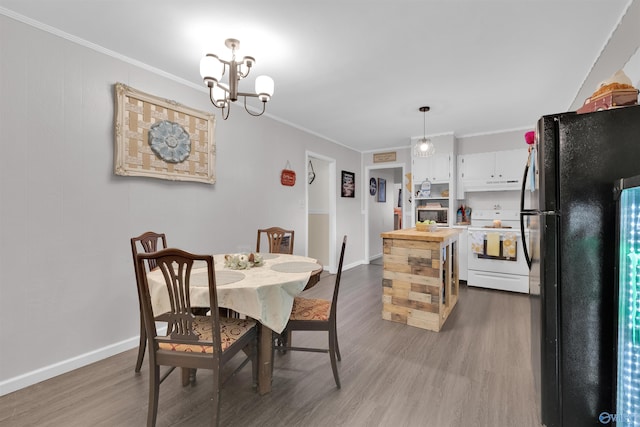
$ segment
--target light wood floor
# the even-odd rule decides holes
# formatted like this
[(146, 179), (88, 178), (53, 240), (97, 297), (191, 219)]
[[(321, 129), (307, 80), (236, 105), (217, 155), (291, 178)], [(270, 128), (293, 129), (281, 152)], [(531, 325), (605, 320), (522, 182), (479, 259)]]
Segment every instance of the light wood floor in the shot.
[[(272, 394), (259, 397), (250, 387), (250, 365), (228, 381), (222, 392), (222, 426), (312, 426), (521, 427), (538, 426), (530, 361), (529, 296), (461, 286), (461, 299), (441, 332), (437, 333), (387, 321), (381, 320), (381, 265), (358, 266), (343, 273), (338, 316), (339, 341), (342, 357), (339, 368), (343, 389), (336, 389), (327, 354), (290, 352), (285, 355), (276, 354)], [(147, 358), (141, 374), (134, 374), (136, 350), (132, 350), (0, 398), (0, 426), (143, 426), (146, 422), (148, 387)], [(161, 385), (158, 426), (206, 426), (210, 417), (211, 373), (199, 370), (196, 386), (181, 387), (178, 371)], [(301, 333), (293, 338), (297, 344), (325, 344), (327, 335), (319, 333)], [(307, 292), (315, 296), (326, 297), (334, 276), (325, 276), (317, 286)]]

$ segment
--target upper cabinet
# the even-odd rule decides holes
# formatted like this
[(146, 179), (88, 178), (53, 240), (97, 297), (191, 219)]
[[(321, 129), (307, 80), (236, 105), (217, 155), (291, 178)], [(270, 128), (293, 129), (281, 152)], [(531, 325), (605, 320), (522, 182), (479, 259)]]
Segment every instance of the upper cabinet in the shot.
[(519, 190), (522, 181), (522, 177), (529, 151), (525, 148), (523, 149), (509, 150), (461, 155), (459, 161), (458, 178), (461, 184), (459, 188), (463, 191), (492, 191)]
[(453, 153), (437, 153), (432, 156), (425, 158), (413, 158), (413, 173), (414, 183), (418, 184), (426, 180), (430, 181), (432, 183), (449, 183), (452, 177), (452, 167)]
[(496, 152), (487, 152), (485, 153), (480, 153), (464, 155), (461, 155), (461, 166), (460, 175), (461, 181), (478, 180), (486, 180), (492, 178), (495, 174), (496, 156)]
[[(411, 139), (412, 155), (412, 199), (413, 203), (412, 216), (412, 222), (414, 225), (419, 209), (432, 208), (438, 205), (438, 209), (445, 208), (447, 212), (446, 219), (454, 218), (454, 214), (456, 186), (456, 165), (457, 153), (454, 134), (440, 135), (431, 138), (435, 148), (435, 154), (425, 158), (414, 156), (413, 148), (417, 138)], [(428, 196), (421, 191), (422, 185), (425, 181), (429, 182), (431, 190)], [(450, 225), (448, 220), (441, 225)]]

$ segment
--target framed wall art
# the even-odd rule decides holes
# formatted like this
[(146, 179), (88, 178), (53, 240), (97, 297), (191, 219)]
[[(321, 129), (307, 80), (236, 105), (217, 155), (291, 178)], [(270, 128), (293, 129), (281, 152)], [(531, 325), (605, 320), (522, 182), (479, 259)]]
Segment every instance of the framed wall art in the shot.
[(386, 202), (386, 179), (380, 178), (378, 178), (378, 185), (377, 202)]
[(346, 197), (355, 198), (355, 173), (346, 171), (342, 171), (342, 182), (341, 180), (342, 185), (341, 196)]
[(164, 99), (144, 93), (118, 82), (115, 86), (116, 103), (115, 108), (115, 158), (114, 171), (116, 175), (150, 177), (178, 181), (193, 181), (211, 184), (216, 182), (215, 165), (216, 154), (214, 136), (215, 118), (213, 114), (189, 108), (174, 101)]
[(396, 160), (396, 152), (386, 152), (384, 153), (374, 153), (373, 156), (373, 162), (375, 163), (388, 162), (395, 162)]

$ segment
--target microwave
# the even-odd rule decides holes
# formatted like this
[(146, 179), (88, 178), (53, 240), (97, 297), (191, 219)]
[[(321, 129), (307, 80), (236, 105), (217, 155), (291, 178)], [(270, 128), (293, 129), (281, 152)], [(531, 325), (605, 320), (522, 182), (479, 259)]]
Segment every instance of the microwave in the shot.
[(448, 225), (448, 207), (421, 207), (417, 209), (417, 216), (416, 220), (419, 221), (431, 220), (435, 221), (439, 225)]

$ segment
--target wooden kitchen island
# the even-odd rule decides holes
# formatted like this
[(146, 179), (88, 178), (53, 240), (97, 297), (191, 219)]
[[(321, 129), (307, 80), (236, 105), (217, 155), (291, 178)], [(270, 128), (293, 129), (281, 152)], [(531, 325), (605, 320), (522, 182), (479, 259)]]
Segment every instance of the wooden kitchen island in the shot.
[(438, 332), (457, 303), (459, 292), (457, 244), (459, 229), (441, 228), (433, 232), (418, 231), (413, 228), (380, 233), (383, 240), (383, 304), (382, 315), (384, 319)]

